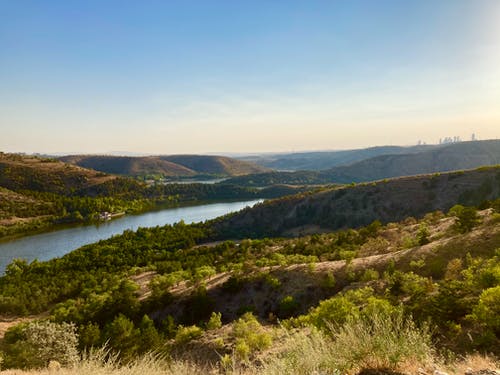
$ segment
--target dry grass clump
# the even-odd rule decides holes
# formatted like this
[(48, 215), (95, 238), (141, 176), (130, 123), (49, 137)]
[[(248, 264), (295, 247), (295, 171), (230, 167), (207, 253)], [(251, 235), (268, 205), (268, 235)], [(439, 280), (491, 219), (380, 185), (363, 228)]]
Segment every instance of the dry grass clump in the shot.
[(435, 352), (431, 344), (429, 329), (416, 327), (411, 319), (407, 318), (400, 312), (390, 314), (379, 312), (367, 317), (348, 319), (346, 323), (329, 331), (320, 330), (311, 327), (295, 331), (289, 331), (267, 351), (256, 357), (254, 361), (242, 361), (236, 353), (232, 356), (224, 356), (219, 367), (202, 366), (191, 360), (171, 361), (159, 355), (149, 354), (125, 364), (121, 363), (117, 357), (104, 350), (93, 351), (87, 354), (70, 368), (60, 368), (57, 363), (51, 363), (47, 369), (26, 371), (12, 370), (1, 373), (5, 375), (48, 375), (52, 374), (65, 375), (203, 375), (214, 374), (237, 375), (277, 375), (288, 374), (301, 375), (320, 374), (324, 375), (357, 374), (368, 369), (384, 369), (385, 373), (417, 374), (421, 373), (432, 374), (435, 369), (442, 369), (450, 374), (465, 374), (471, 371), (498, 369), (498, 365), (493, 358), (476, 355), (469, 356), (462, 360), (445, 366), (436, 359)]
[(427, 327), (420, 328), (416, 327), (412, 320), (404, 317), (401, 311), (392, 314), (376, 313), (369, 316), (350, 320), (333, 333), (333, 342), (331, 349), (336, 355), (335, 363), (336, 367), (343, 372), (368, 368), (378, 368), (399, 369), (407, 366), (412, 363), (433, 363), (434, 352), (431, 342), (431, 336)]
[(257, 373), (267, 375), (296, 374), (296, 375), (323, 374), (337, 374), (334, 366), (335, 358), (335, 353), (331, 351), (332, 339), (316, 329), (314, 329), (309, 332), (303, 330), (290, 334), (281, 345), (279, 349), (280, 353), (266, 356), (262, 361), (262, 366), (252, 368), (248, 373)]
[(282, 343), (280, 352), (263, 359), (260, 367), (252, 369), (253, 373), (274, 375), (283, 374), (292, 374), (303, 375), (315, 373), (328, 374), (353, 374), (363, 369), (370, 368), (381, 368), (402, 371), (406, 369), (415, 369), (421, 367), (427, 367), (434, 364), (434, 350), (431, 344), (431, 339), (428, 328), (417, 328), (411, 320), (404, 317), (402, 312), (392, 314), (384, 313), (377, 313), (366, 317), (349, 319), (345, 324), (326, 333), (313, 329), (309, 333), (303, 330), (292, 334)]
[(498, 369), (500, 369), (500, 362), (493, 357), (482, 355), (476, 354), (472, 354), (467, 356), (463, 359), (457, 362), (448, 365), (446, 370), (451, 374), (466, 374), (469, 372), (474, 371), (495, 370), (499, 373)]
[(83, 359), (78, 362), (73, 366), (68, 368), (60, 368), (57, 363), (50, 363), (48, 368), (37, 370), (8, 370), (1, 373), (5, 375), (47, 375), (55, 373), (59, 375), (161, 375), (206, 375), (208, 370), (193, 363), (185, 362), (170, 362), (159, 356), (153, 354), (149, 354), (129, 363), (125, 364), (120, 363), (117, 357), (104, 350), (100, 350), (84, 355)]

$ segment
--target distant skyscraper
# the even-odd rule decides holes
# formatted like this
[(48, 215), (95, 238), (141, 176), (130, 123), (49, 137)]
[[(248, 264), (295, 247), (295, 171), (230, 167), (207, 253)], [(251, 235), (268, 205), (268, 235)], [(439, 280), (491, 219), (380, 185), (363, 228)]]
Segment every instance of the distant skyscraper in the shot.
[(472, 133), (471, 137), (471, 141), (475, 141), (476, 139), (475, 133)]

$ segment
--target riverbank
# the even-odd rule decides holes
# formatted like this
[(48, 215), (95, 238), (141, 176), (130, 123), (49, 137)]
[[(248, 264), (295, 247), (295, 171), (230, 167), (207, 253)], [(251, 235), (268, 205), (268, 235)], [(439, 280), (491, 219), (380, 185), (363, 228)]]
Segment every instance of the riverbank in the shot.
[(252, 206), (262, 201), (261, 199), (252, 200), (212, 203), (152, 210), (141, 214), (125, 215), (112, 220), (84, 225), (66, 226), (66, 229), (53, 230), (0, 242), (0, 275), (4, 271), (6, 266), (14, 260), (20, 258), (30, 262), (36, 259), (43, 261), (62, 256), (69, 252), (78, 248), (122, 233), (127, 230), (134, 231), (141, 227), (152, 227), (175, 223), (181, 221), (186, 223), (201, 222), (241, 210), (247, 206)]
[(0, 221), (0, 243), (7, 242), (28, 236), (45, 233), (77, 227), (91, 225), (98, 225), (101, 223), (120, 218), (127, 215), (140, 215), (145, 213), (158, 211), (166, 209), (170, 209), (186, 207), (190, 207), (214, 203), (225, 203), (238, 202), (238, 200), (207, 200), (201, 201), (195, 200), (176, 202), (153, 202), (149, 207), (139, 210), (104, 213), (96, 213), (92, 219), (77, 219), (69, 217), (58, 217), (54, 215), (47, 215), (28, 218), (11, 218), (7, 220)]

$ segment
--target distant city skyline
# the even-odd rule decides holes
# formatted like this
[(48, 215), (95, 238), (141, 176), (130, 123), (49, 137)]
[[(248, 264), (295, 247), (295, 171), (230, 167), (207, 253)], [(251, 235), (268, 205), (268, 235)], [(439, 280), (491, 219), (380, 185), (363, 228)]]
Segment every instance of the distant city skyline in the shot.
[(381, 145), (414, 145), (419, 141), (435, 145), (441, 138), (458, 136), (469, 141), (473, 132), (479, 140), (500, 138), (500, 0), (420, 0), (408, 1), (386, 0), (254, 2), (202, 1), (183, 2), (96, 0), (64, 2), (64, 1), (0, 1), (0, 151), (37, 153), (109, 153), (115, 150), (139, 154), (297, 152), (302, 151), (352, 149)]

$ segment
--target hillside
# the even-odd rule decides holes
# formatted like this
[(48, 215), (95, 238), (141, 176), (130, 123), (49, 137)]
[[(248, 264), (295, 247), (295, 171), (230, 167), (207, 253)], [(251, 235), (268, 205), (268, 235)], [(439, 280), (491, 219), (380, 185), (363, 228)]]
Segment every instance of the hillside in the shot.
[(440, 147), (436, 145), (419, 145), (417, 146), (409, 146), (405, 147), (399, 146), (379, 146), (361, 149), (333, 151), (303, 152), (279, 154), (266, 154), (260, 155), (239, 157), (240, 160), (250, 161), (262, 166), (273, 169), (287, 171), (310, 170), (316, 171), (323, 170), (342, 165), (346, 165), (381, 155), (409, 154), (434, 149)]
[(222, 156), (200, 155), (172, 155), (170, 156), (160, 156), (161, 159), (170, 161), (187, 167), (194, 170), (200, 174), (209, 174), (235, 176), (257, 173), (261, 173), (269, 169), (257, 165), (232, 158)]
[(121, 156), (75, 155), (67, 156), (59, 158), (64, 162), (112, 174), (127, 175), (133, 176), (159, 174), (166, 176), (192, 176), (197, 174), (195, 171), (181, 165), (155, 157), (137, 157)]
[(146, 193), (146, 186), (132, 179), (115, 176), (69, 164), (53, 159), (25, 155), (0, 153), (0, 238), (5, 236), (43, 230), (62, 223), (87, 222), (94, 220), (99, 212), (106, 211), (112, 212), (137, 211), (152, 208), (156, 203)]
[[(53, 212), (53, 207), (52, 203), (41, 200), (11, 191), (0, 187), (0, 227), (12, 225), (16, 223), (23, 222), (25, 223), (31, 221), (42, 218), (43, 216)], [(0, 232), (0, 238), (1, 236), (1, 230)]]
[[(5, 368), (26, 367), (42, 368), (55, 360), (44, 373), (50, 373), (62, 365), (61, 374), (98, 374), (104, 367), (108, 373), (137, 373), (200, 374), (210, 368), (210, 373), (242, 375), (265, 374), (335, 374), (430, 375), (443, 371), (452, 374), (495, 375), (500, 337), (497, 320), (499, 290), (500, 200), (480, 212), (472, 208), (457, 207), (447, 215), (440, 212), (429, 212), (420, 220), (411, 218), (385, 225), (375, 223), (358, 230), (351, 229), (291, 239), (273, 238), (212, 243), (204, 225), (179, 225), (142, 229), (90, 245), (51, 261), (26, 264), (17, 260), (0, 280), (0, 312), (19, 315), (3, 316), (8, 329), (0, 342)], [(78, 350), (103, 345), (129, 364), (121, 368), (116, 361), (106, 362), (107, 352), (80, 359)], [(460, 224), (468, 220), (465, 211), (472, 213), (470, 225), (464, 230)], [(141, 357), (150, 350), (156, 350), (160, 355)], [(440, 359), (443, 352), (449, 357), (445, 362)], [(489, 353), (489, 358), (477, 353)]]
[[(500, 140), (489, 140), (485, 141), (464, 142), (437, 146), (417, 146), (413, 148), (376, 148), (377, 152), (387, 152), (387, 154), (367, 158), (353, 163), (319, 171), (319, 170), (287, 172), (271, 172), (233, 178), (227, 182), (248, 186), (265, 186), (271, 183), (296, 184), (316, 184), (364, 182), (388, 178), (475, 168), (482, 166), (500, 164)], [(366, 151), (368, 155), (374, 149), (365, 149), (358, 152)], [(409, 149), (412, 153), (403, 153)]]
[(84, 189), (90, 189), (94, 186), (113, 181), (116, 177), (92, 170), (71, 165), (57, 160), (23, 155), (0, 153), (0, 186), (14, 191), (25, 190), (30, 190), (66, 194)]
[(254, 173), (258, 173), (266, 171), (267, 169), (251, 163), (221, 156), (199, 155), (182, 155), (138, 157), (120, 156), (92, 155), (74, 155), (61, 157), (60, 160), (79, 166), (113, 174), (136, 176), (159, 175), (167, 177), (183, 177), (199, 175), (228, 176), (236, 176)]
[(328, 230), (366, 225), (376, 219), (384, 222), (397, 221), (409, 216), (421, 217), (427, 212), (437, 210), (445, 211), (455, 204), (476, 205), (487, 199), (494, 199), (500, 197), (500, 166), (465, 171), (407, 177), (330, 189), (314, 194), (305, 194), (288, 197), (264, 203), (221, 220), (218, 226), (222, 233), (229, 233), (236, 237), (255, 236), (277, 236), (296, 232), (307, 231), (312, 226), (315, 230), (328, 229)]
[(324, 172), (332, 182), (343, 183), (370, 181), (387, 178), (448, 171), (475, 168), (482, 166), (500, 164), (500, 140), (491, 140), (487, 141), (461, 142), (411, 154), (391, 155), (383, 155), (368, 159), (346, 166), (337, 167)]

